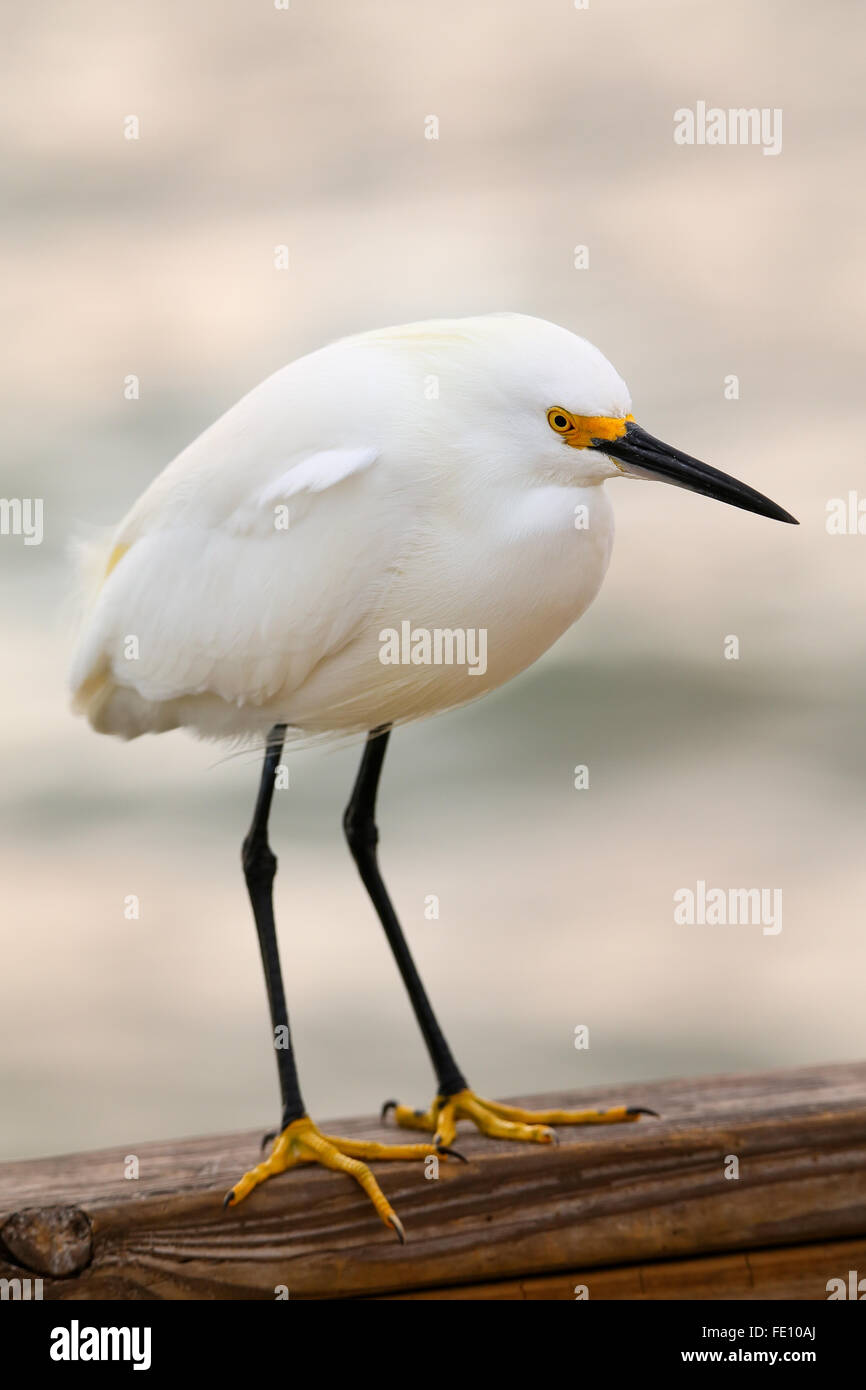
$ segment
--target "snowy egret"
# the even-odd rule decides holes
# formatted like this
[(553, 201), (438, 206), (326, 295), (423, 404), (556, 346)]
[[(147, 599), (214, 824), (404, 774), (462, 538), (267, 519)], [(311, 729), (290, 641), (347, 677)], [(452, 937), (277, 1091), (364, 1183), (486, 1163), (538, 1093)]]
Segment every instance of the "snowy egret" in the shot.
[[(315, 1162), (350, 1173), (368, 1193), (380, 1217), (403, 1239), (402, 1227), (364, 1160), (421, 1158), (451, 1151), (458, 1121), (468, 1119), (489, 1136), (550, 1143), (554, 1125), (637, 1120), (641, 1107), (618, 1106), (606, 1111), (531, 1112), (480, 1099), (454, 1061), (424, 989), (378, 869), (375, 801), (390, 730), (396, 725), (459, 705), (497, 687), (529, 666), (584, 612), (599, 590), (611, 552), (614, 518), (602, 483), (618, 475), (662, 480), (783, 522), (795, 519), (752, 488), (660, 442), (634, 422), (626, 384), (595, 346), (559, 326), (517, 313), (408, 324), (343, 339), (286, 366), (249, 393), (177, 457), (140, 497), (107, 545), (91, 551), (93, 591), (71, 670), (74, 704), (98, 731), (129, 738), (186, 726), (203, 736), (265, 739), (264, 765), (252, 824), (243, 846), (243, 865), (264, 965), (282, 1099), (281, 1127), (268, 1158), (239, 1179), (225, 1200), (233, 1206), (266, 1178), (303, 1162)], [(435, 1071), (437, 1096), (426, 1112), (389, 1101), (398, 1125), (432, 1134), (428, 1142), (386, 1146), (324, 1135), (305, 1112), (292, 1050), (271, 902), (276, 862), (266, 835), (275, 777), (286, 740), (356, 733), (368, 738), (344, 820), (347, 841), (395, 955)]]

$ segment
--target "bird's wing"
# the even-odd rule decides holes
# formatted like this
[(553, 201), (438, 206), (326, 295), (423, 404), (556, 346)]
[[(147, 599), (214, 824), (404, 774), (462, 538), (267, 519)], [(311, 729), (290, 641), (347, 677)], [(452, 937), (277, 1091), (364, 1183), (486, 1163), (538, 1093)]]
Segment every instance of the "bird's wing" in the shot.
[(102, 583), (80, 637), (71, 676), (76, 706), (94, 720), (118, 687), (154, 704), (206, 692), (238, 706), (259, 705), (296, 689), (318, 663), (350, 641), (381, 599), (409, 541), (413, 520), (408, 492), (383, 483), (377, 448), (367, 446), (316, 451), (262, 468), (258, 459), (247, 468), (204, 460), (192, 445), (149, 487), (115, 535)]

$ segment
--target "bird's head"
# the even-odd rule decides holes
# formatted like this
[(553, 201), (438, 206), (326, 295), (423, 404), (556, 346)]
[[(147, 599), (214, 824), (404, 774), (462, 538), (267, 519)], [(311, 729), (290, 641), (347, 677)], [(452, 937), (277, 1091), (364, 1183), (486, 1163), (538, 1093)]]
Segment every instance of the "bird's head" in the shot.
[(469, 319), (441, 325), (443, 360), (447, 357), (454, 370), (453, 388), (471, 402), (489, 450), (491, 436), (509, 442), (512, 457), (520, 457), (539, 477), (589, 486), (619, 475), (664, 481), (772, 519), (796, 524), (795, 518), (753, 488), (653, 437), (635, 421), (628, 389), (619, 374), (597, 348), (568, 330), (538, 318), (517, 314), (499, 314)]

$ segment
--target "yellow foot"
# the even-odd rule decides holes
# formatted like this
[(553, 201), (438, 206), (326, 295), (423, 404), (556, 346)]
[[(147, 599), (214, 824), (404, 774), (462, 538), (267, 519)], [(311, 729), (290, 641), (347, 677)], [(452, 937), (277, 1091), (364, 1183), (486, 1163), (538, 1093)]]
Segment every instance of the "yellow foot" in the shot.
[(472, 1121), (481, 1132), (492, 1137), (548, 1144), (558, 1142), (553, 1125), (606, 1124), (635, 1121), (642, 1115), (657, 1115), (654, 1111), (641, 1107), (618, 1106), (605, 1110), (566, 1110), (532, 1111), (482, 1099), (467, 1088), (448, 1097), (438, 1096), (428, 1111), (414, 1110), (395, 1101), (386, 1102), (382, 1110), (383, 1119), (393, 1108), (396, 1122), (403, 1127), (433, 1132), (433, 1142), (440, 1150), (450, 1145), (456, 1134), (457, 1121), (464, 1119)]
[(328, 1168), (347, 1173), (356, 1180), (368, 1196), (384, 1224), (394, 1231), (401, 1243), (405, 1241), (403, 1226), (382, 1192), (372, 1173), (364, 1160), (405, 1160), (422, 1159), (434, 1154), (462, 1158), (445, 1144), (426, 1143), (391, 1145), (370, 1141), (360, 1141), (324, 1135), (308, 1117), (304, 1116), (288, 1125), (276, 1138), (269, 1157), (245, 1174), (226, 1195), (223, 1206), (236, 1206), (256, 1187), (270, 1177), (305, 1163), (318, 1163)]

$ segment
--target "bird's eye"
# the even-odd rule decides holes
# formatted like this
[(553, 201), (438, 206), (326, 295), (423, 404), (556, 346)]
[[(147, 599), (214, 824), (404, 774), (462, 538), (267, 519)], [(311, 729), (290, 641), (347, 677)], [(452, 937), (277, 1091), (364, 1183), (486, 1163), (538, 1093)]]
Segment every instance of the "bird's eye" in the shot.
[(552, 429), (559, 433), (565, 433), (572, 427), (573, 423), (568, 414), (560, 408), (552, 408), (548, 413), (547, 418)]

